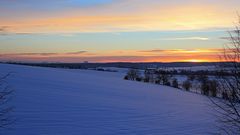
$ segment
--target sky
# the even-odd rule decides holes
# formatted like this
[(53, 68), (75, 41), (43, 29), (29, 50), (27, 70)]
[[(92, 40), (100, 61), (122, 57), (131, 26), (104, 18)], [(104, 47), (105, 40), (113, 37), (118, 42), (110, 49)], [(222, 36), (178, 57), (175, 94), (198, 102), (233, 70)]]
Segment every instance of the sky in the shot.
[(0, 0), (0, 61), (41, 62), (81, 62), (85, 61), (94, 62), (171, 62), (180, 61), (187, 62), (218, 61), (223, 47), (228, 42), (224, 37), (228, 37), (228, 31), (232, 30), (237, 21), (237, 14), (240, 4), (240, 0), (141, 0), (40, 0)]

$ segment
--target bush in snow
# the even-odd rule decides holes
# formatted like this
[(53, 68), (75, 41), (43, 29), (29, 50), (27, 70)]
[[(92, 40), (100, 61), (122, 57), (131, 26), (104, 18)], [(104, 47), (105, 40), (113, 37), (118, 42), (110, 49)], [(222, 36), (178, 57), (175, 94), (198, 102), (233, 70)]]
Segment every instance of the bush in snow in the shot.
[(7, 85), (6, 81), (7, 77), (11, 74), (8, 74), (2, 77), (0, 77), (0, 128), (4, 128), (8, 126), (13, 123), (13, 121), (11, 117), (10, 116), (11, 111), (12, 113), (13, 107), (9, 107), (8, 101), (10, 100), (13, 90), (12, 91), (8, 85)]
[(141, 77), (137, 77), (136, 80), (137, 81), (141, 82), (142, 80), (142, 78)]
[(206, 82), (204, 81), (203, 83), (202, 81), (200, 86), (201, 92), (201, 94), (206, 95), (208, 96), (209, 94), (210, 88), (207, 80)]
[(129, 80), (136, 80), (136, 77), (137, 79), (140, 75), (139, 71), (136, 69), (131, 69), (127, 72), (127, 76)]
[(128, 75), (126, 75), (125, 77), (124, 75), (124, 80), (129, 80)]
[(201, 74), (197, 76), (197, 80), (199, 81), (200, 85), (201, 94), (206, 95), (208, 96), (209, 94), (210, 89), (209, 84), (209, 80), (208, 76), (204, 74)]
[(154, 74), (152, 70), (145, 70), (144, 75), (144, 82), (149, 82), (154, 83), (155, 79), (154, 78)]
[(195, 75), (191, 74), (189, 74), (188, 76), (187, 74), (187, 79), (190, 81), (194, 81), (195, 79)]
[(218, 86), (218, 82), (216, 80), (212, 80), (208, 82), (209, 88), (210, 91), (212, 96), (214, 97), (218, 96), (217, 95), (218, 90), (217, 92)]
[(206, 74), (202, 74), (197, 76), (197, 80), (201, 83), (207, 83), (207, 82), (209, 79), (207, 75)]
[(176, 88), (180, 88), (179, 87), (178, 81), (175, 77), (172, 82), (172, 87)]
[(222, 94), (222, 98), (225, 100), (229, 100), (227, 92), (223, 91)]
[(208, 77), (202, 76), (202, 78), (200, 80), (200, 85), (201, 93), (208, 96), (210, 95), (210, 92), (212, 96), (215, 97), (217, 96), (218, 82), (215, 80), (208, 80)]
[(156, 76), (156, 78), (160, 84), (161, 84), (165, 85), (170, 86), (170, 82), (169, 81), (171, 78), (171, 76), (168, 72), (164, 71), (159, 71), (157, 72), (156, 73), (157, 78)]
[(171, 86), (171, 84), (168, 80), (168, 82), (165, 82), (164, 85), (169, 86)]
[(184, 81), (182, 85), (183, 89), (187, 90), (185, 91), (190, 91), (190, 90), (192, 86), (191, 82), (189, 80), (185, 80), (187, 81)]
[(144, 82), (148, 83), (149, 82), (149, 78), (146, 78), (145, 76), (144, 81)]

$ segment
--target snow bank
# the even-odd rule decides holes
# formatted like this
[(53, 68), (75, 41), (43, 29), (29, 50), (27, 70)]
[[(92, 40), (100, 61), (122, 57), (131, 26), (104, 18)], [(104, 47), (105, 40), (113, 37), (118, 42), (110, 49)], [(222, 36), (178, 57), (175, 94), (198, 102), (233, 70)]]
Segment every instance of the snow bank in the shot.
[(54, 69), (50, 68), (31, 67), (14, 65), (0, 64), (0, 68), (1, 74), (13, 71), (13, 75), (8, 80), (9, 84), (14, 88), (15, 92), (14, 98), (10, 103), (14, 105), (15, 109), (13, 114), (17, 121), (12, 127), (12, 129), (2, 132), (5, 135), (97, 135), (120, 135), (124, 134), (151, 135), (204, 135), (214, 131), (215, 127), (215, 119), (209, 106), (210, 102), (206, 97), (199, 95), (182, 91), (172, 88), (163, 86), (127, 81), (123, 80), (123, 74), (118, 73), (83, 70)]

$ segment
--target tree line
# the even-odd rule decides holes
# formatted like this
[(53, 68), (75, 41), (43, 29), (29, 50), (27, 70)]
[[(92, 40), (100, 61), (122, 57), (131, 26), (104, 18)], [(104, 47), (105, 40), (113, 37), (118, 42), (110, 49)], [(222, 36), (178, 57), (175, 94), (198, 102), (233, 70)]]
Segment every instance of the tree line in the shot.
[[(219, 87), (219, 82), (215, 79), (213, 78), (219, 78), (215, 76), (216, 77), (209, 78), (209, 74), (206, 74), (209, 72), (201, 71), (188, 71), (186, 70), (178, 72), (174, 71), (170, 71), (154, 69), (147, 69), (142, 73), (137, 69), (129, 69), (129, 70), (123, 79), (128, 80), (136, 81), (140, 82), (151, 83), (173, 87), (178, 89), (182, 89), (188, 91), (196, 90), (200, 90), (199, 92), (204, 95), (209, 96), (218, 97), (222, 97), (226, 98), (226, 97), (225, 93), (220, 93), (220, 91), (218, 91)], [(186, 76), (186, 80), (181, 82), (179, 81), (177, 77), (174, 77), (177, 75), (182, 75)], [(185, 73), (187, 74), (183, 74), (183, 72)], [(217, 73), (219, 72), (214, 72)]]

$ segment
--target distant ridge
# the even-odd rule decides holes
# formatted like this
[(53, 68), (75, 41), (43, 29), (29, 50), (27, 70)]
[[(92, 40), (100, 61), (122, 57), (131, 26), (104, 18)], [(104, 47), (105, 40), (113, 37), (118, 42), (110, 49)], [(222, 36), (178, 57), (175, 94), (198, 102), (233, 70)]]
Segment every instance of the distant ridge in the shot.
[(140, 69), (153, 68), (162, 67), (160, 68), (169, 67), (184, 67), (203, 66), (214, 66), (218, 65), (224, 62), (196, 62), (198, 63), (190, 62), (172, 62), (168, 63), (160, 62), (143, 62), (139, 63), (123, 62), (102, 63), (33, 63), (15, 62), (5, 62), (3, 63), (12, 64), (22, 65), (35, 66), (46, 67), (61, 68), (80, 69), (94, 68), (101, 67), (110, 67), (129, 68), (136, 68)]

